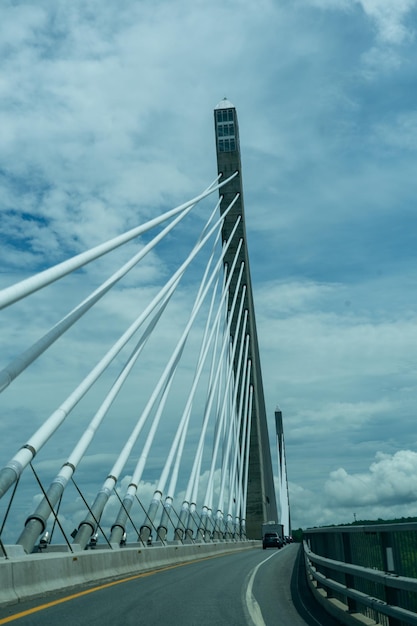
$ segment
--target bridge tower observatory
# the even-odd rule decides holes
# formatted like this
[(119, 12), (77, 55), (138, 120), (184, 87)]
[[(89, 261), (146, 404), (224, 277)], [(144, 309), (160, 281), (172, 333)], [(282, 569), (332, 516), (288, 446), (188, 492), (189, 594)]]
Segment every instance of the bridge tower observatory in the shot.
[[(260, 538), (262, 523), (270, 520), (278, 521), (278, 516), (274, 483), (262, 378), (248, 255), (244, 211), (238, 122), (236, 108), (225, 98), (214, 109), (215, 132), (218, 172), (223, 178), (227, 178), (237, 171), (238, 175), (219, 190), (222, 198), (220, 209), (222, 215), (238, 193), (238, 198), (225, 220), (222, 232), (223, 241), (227, 240), (239, 215), (241, 220), (224, 260), (225, 271), (231, 266), (241, 239), (243, 243), (230, 285), (230, 304), (237, 288), (241, 290), (246, 286), (244, 307), (248, 312), (249, 358), (252, 364), (250, 381), (253, 389), (253, 398), (251, 422), (248, 483), (246, 517), (246, 537), (254, 539)], [(236, 335), (236, 319), (232, 319), (231, 334), (233, 342), (240, 339)], [(237, 287), (237, 279), (242, 261), (244, 265), (243, 282)], [(238, 366), (235, 362), (235, 374)]]

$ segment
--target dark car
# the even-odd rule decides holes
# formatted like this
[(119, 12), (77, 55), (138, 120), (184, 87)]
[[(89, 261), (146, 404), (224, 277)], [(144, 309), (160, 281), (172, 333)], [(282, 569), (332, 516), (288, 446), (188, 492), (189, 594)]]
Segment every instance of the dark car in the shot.
[(282, 540), (277, 533), (266, 533), (263, 538), (263, 549), (265, 549), (269, 547), (280, 548), (284, 545), (283, 544)]

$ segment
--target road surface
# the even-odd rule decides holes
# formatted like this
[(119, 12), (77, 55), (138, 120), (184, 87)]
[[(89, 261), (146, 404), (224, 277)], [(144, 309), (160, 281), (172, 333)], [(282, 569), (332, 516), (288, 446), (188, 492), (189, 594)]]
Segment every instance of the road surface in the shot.
[(0, 609), (0, 626), (7, 623), (25, 626), (198, 626), (336, 626), (337, 622), (331, 618), (314, 602), (306, 585), (299, 557), (299, 545), (293, 544), (278, 550), (253, 549), (218, 557), (207, 558), (178, 566), (173, 566), (90, 587), (81, 588), (47, 596)]

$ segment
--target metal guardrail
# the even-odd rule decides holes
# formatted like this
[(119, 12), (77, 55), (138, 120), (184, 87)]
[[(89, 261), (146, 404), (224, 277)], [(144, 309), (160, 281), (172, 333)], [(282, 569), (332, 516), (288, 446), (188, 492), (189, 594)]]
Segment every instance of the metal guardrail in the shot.
[(325, 596), (327, 601), (323, 601), (324, 605), (332, 606), (332, 613), (336, 604), (344, 609), (338, 617), (347, 623), (351, 623), (354, 616), (365, 616), (369, 623), (383, 624), (385, 626), (396, 626), (417, 625), (417, 524), (389, 524), (309, 529), (304, 533), (304, 553), (309, 581), (316, 591), (321, 589), (321, 597)]

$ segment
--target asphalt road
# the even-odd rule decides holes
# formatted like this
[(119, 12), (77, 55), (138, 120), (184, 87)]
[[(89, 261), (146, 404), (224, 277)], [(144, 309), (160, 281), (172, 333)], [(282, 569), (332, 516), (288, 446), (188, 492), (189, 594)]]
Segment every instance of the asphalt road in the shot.
[(339, 623), (329, 617), (314, 601), (308, 589), (298, 555), (298, 545), (292, 544), (280, 550), (269, 550), (255, 549), (220, 557), (202, 559), (196, 562), (166, 568), (93, 587), (80, 589), (64, 594), (52, 594), (36, 600), (0, 609), (0, 625), (14, 622), (18, 626), (191, 626), (320, 626), (335, 626)]

